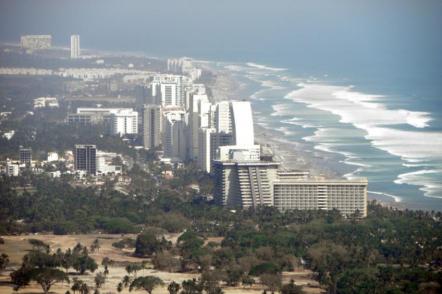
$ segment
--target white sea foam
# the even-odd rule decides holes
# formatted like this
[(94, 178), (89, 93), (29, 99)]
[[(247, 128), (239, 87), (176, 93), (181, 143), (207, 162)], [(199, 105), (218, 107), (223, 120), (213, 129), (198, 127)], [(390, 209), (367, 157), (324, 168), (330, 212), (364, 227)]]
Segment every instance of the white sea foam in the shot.
[[(442, 184), (439, 178), (435, 178), (434, 176), (442, 173), (442, 170), (426, 169), (416, 171), (402, 174), (401, 173), (398, 177), (394, 182), (397, 184), (407, 184), (412, 185), (419, 186), (421, 191), (423, 191), (425, 196), (434, 198), (438, 198), (442, 199), (442, 194), (440, 193), (442, 190)], [(421, 184), (425, 182), (425, 185)]]
[(330, 112), (341, 117), (341, 122), (346, 123), (351, 123), (355, 125), (366, 125), (370, 126), (377, 125), (385, 125), (408, 124), (417, 128), (421, 128), (426, 127), (431, 119), (428, 113), (403, 110), (394, 110), (386, 108), (383, 104), (377, 102), (381, 96), (375, 95), (369, 95), (353, 91), (348, 87), (335, 86), (319, 84), (298, 84), (301, 88), (290, 93), (285, 97), (294, 101), (305, 103), (315, 108)]
[(292, 131), (289, 128), (285, 127), (280, 127), (276, 129), (277, 131), (281, 132), (286, 136), (290, 136), (296, 133)]
[(393, 198), (395, 202), (399, 203), (400, 202), (402, 201), (402, 198), (398, 196), (386, 193), (374, 191), (368, 191), (369, 194), (379, 195), (381, 196), (385, 196), (391, 198)]
[(261, 85), (266, 88), (269, 88), (273, 90), (279, 90), (286, 89), (278, 83), (274, 81), (270, 80), (263, 80), (265, 81), (261, 81)]
[[(423, 164), (428, 163), (440, 165), (442, 161), (442, 132), (433, 132), (420, 130), (429, 126), (431, 118), (429, 113), (399, 109), (390, 109), (385, 106), (378, 95), (369, 95), (355, 91), (350, 87), (333, 86), (332, 85), (317, 84), (298, 84), (301, 89), (293, 91), (286, 96), (287, 99), (307, 104), (309, 107), (329, 112), (340, 117), (340, 122), (351, 124), (366, 132), (365, 136), (373, 146), (401, 158), (405, 164)], [(419, 178), (414, 174), (406, 176), (402, 175), (401, 181), (422, 187), (421, 190), (425, 192), (425, 196), (436, 197), (434, 193), (441, 193), (442, 185), (438, 185), (434, 180), (429, 179), (430, 174), (419, 174)], [(303, 139), (318, 143), (321, 149), (331, 152), (337, 152), (331, 145), (325, 145), (327, 133), (323, 130), (318, 130), (314, 135)], [(394, 125), (407, 124), (412, 127), (408, 130), (394, 129)], [(437, 169), (436, 173), (442, 174), (441, 170)], [(355, 162), (348, 160), (350, 164)]]
[(274, 112), (270, 115), (273, 116), (287, 116), (292, 114), (292, 112), (290, 109), (290, 104), (275, 104), (271, 106)]
[(248, 61), (247, 66), (263, 70), (267, 70), (277, 72), (284, 71), (288, 70), (285, 68), (281, 68), (271, 67), (264, 65), (259, 64), (251, 62), (249, 62)]
[(358, 168), (354, 171), (343, 175), (343, 177), (349, 180), (356, 179), (356, 178), (360, 178), (361, 177), (355, 175), (363, 171), (363, 169), (362, 168)]
[(314, 108), (330, 112), (339, 116), (341, 122), (352, 124), (358, 128), (367, 132), (366, 138), (371, 141), (374, 146), (378, 148), (400, 157), (409, 162), (418, 162), (424, 160), (431, 160), (437, 157), (442, 159), (442, 133), (438, 132), (425, 132), (416, 130), (401, 130), (389, 128), (388, 125), (407, 124), (416, 128), (422, 128), (426, 127), (431, 119), (428, 113), (388, 109), (380, 103), (374, 103), (379, 96), (362, 94), (349, 90), (345, 87), (322, 85), (313, 84), (315, 85), (304, 85), (303, 88), (294, 91), (287, 95), (286, 98), (305, 103)]
[[(309, 123), (308, 123), (300, 119), (300, 118), (295, 117), (287, 120), (283, 120), (280, 122), (287, 124), (299, 126), (303, 128), (319, 128), (322, 126)], [(272, 116), (278, 116), (281, 114), (277, 113), (273, 113)], [(285, 115), (285, 116), (289, 116), (291, 113), (288, 112), (288, 109)], [(279, 113), (283, 113), (282, 111)]]
[(245, 70), (243, 66), (231, 64), (229, 65), (224, 66), (225, 69), (236, 72), (240, 72)]

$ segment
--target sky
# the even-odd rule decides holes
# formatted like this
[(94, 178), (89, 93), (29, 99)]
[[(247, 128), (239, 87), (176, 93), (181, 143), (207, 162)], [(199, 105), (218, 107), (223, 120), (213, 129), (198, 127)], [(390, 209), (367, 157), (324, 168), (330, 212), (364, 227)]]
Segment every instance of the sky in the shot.
[(0, 0), (0, 41), (18, 41), (21, 34), (52, 34), (55, 44), (67, 46), (70, 34), (79, 33), (83, 47), (100, 49), (138, 51), (157, 56), (187, 56), (231, 61), (248, 59), (271, 63), (282, 67), (292, 55), (307, 61), (314, 67), (325, 64), (331, 67), (341, 64), (350, 64), (355, 67), (379, 68), (380, 63), (386, 68), (398, 66), (423, 71), (427, 74), (440, 74), (436, 65), (442, 65), (442, 1), (436, 0), (372, 0), (368, 1), (352, 0), (274, 0), (270, 1), (242, 0), (170, 0), (162, 1), (138, 0), (118, 1), (114, 0), (74, 1), (52, 0)]

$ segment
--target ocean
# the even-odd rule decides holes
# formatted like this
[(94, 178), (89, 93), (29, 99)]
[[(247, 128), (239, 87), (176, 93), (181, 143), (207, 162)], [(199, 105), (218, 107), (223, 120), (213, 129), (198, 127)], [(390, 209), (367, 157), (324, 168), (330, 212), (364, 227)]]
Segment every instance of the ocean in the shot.
[(262, 1), (248, 0), (209, 1), (205, 0), (133, 1), (123, 2), (114, 0), (42, 1), (5, 0), (0, 2), (0, 41), (18, 41), (21, 34), (52, 34), (55, 45), (67, 46), (70, 34), (80, 34), (82, 47), (103, 50), (142, 52), (149, 56), (164, 57), (189, 56), (198, 59), (213, 61), (214, 66), (228, 71), (246, 86), (245, 97), (252, 99), (256, 123), (280, 134), (280, 140), (300, 144), (314, 156), (334, 163), (337, 170), (345, 177), (368, 177), (371, 196), (387, 198), (411, 208), (442, 210), (442, 40), (440, 32), (442, 25), (442, 2), (438, 0), (415, 1), (411, 0), (347, 0), (325, 1), (289, 0)]
[(346, 79), (335, 80), (326, 75), (305, 77), (285, 68), (278, 68), (249, 62), (247, 63), (216, 63), (218, 70), (227, 70), (238, 80), (248, 85), (254, 112), (255, 122), (262, 127), (272, 131), (277, 131), (277, 136), (281, 142), (291, 142), (302, 145), (304, 150), (311, 150), (311, 156), (333, 162), (338, 169), (346, 172), (341, 175), (348, 179), (362, 177), (369, 178), (369, 197), (380, 199), (389, 199), (408, 208), (432, 210), (442, 210), (442, 138), (441, 109), (433, 107), (439, 102), (430, 100), (426, 109), (422, 104), (422, 100), (408, 94), (384, 94), (355, 85)]

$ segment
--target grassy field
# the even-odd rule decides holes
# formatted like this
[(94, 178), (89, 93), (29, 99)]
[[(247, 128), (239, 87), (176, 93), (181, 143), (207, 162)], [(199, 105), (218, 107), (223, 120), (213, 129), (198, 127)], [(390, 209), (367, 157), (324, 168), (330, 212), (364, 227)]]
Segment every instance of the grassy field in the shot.
[[(105, 285), (100, 289), (100, 293), (118, 293), (116, 289), (117, 285), (126, 274), (124, 263), (136, 262), (139, 263), (144, 260), (148, 262), (148, 268), (138, 272), (137, 276), (151, 275), (159, 277), (165, 282), (166, 286), (162, 288), (158, 288), (154, 290), (154, 294), (167, 293), (167, 285), (173, 281), (180, 283), (185, 280), (199, 277), (199, 273), (171, 273), (154, 270), (151, 265), (149, 259), (137, 258), (132, 256), (132, 250), (123, 250), (112, 247), (112, 243), (127, 237), (135, 238), (135, 235), (118, 235), (96, 234), (91, 234), (87, 235), (66, 235), (62, 236), (50, 235), (33, 235), (11, 236), (4, 236), (5, 244), (0, 245), (0, 252), (8, 254), (10, 260), (10, 264), (7, 270), (0, 275), (0, 294), (15, 293), (23, 293), (30, 294), (43, 292), (39, 285), (33, 284), (16, 292), (13, 291), (12, 286), (8, 281), (10, 272), (20, 266), (23, 256), (32, 248), (28, 241), (30, 239), (38, 239), (43, 241), (51, 246), (52, 252), (60, 248), (63, 250), (74, 247), (78, 242), (89, 247), (95, 239), (98, 239), (101, 247), (98, 251), (91, 254), (98, 264), (101, 264), (102, 258), (107, 257), (119, 263), (110, 267), (108, 276)], [(308, 293), (322, 293), (317, 281), (312, 279), (312, 272), (307, 270), (292, 272), (283, 272), (283, 279), (284, 283), (294, 278), (296, 284), (305, 286), (302, 288)], [(223, 287), (225, 294), (235, 294), (244, 293), (249, 294), (262, 293), (263, 289), (263, 285), (258, 284), (251, 287)], [(74, 273), (70, 273), (70, 278), (77, 277), (90, 285), (92, 289), (94, 282), (95, 273), (104, 270), (100, 265), (98, 270), (92, 274), (79, 275)], [(51, 288), (51, 292), (63, 294), (70, 289), (70, 285), (66, 283), (62, 284), (57, 284)], [(174, 234), (165, 237), (175, 243), (178, 235)], [(147, 293), (142, 291), (134, 291), (130, 293)], [(124, 289), (122, 293), (129, 293), (128, 289)]]

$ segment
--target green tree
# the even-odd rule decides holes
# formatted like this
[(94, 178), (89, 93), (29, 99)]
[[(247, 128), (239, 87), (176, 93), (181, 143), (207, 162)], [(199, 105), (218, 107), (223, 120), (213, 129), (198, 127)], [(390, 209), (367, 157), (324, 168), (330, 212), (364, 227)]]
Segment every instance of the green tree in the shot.
[(49, 252), (50, 246), (44, 242), (40, 240), (36, 239), (29, 239), (28, 241), (32, 246), (34, 251), (35, 250), (43, 251), (45, 252)]
[(106, 280), (106, 276), (104, 274), (100, 272), (101, 273), (97, 273), (94, 279), (95, 284), (97, 289), (101, 288), (101, 286), (105, 284)]
[(292, 279), (291, 278), (290, 283), (286, 284), (284, 284), (281, 288), (281, 294), (303, 294), (304, 292), (303, 290), (302, 292), (302, 287), (294, 284), (294, 280)]
[(281, 286), (281, 276), (278, 274), (264, 274), (260, 276), (261, 283), (266, 286), (268, 290), (274, 292), (278, 290)]
[(57, 256), (56, 254), (50, 254), (46, 252), (42, 251), (33, 250), (24, 256), (23, 260), (23, 264), (25, 264), (27, 268), (32, 268), (36, 267), (41, 269), (44, 268), (54, 268), (60, 266), (60, 261)]
[(23, 264), (20, 268), (10, 274), (11, 280), (11, 281), (14, 285), (14, 290), (17, 291), (21, 288), (28, 285), (30, 282), (32, 278), (31, 273), (31, 268)]
[(73, 256), (70, 248), (63, 253), (61, 250), (57, 251), (57, 255), (61, 266), (65, 269), (66, 273), (68, 272), (69, 268), (71, 268), (73, 265)]
[(155, 269), (167, 271), (172, 272), (178, 270), (180, 267), (180, 263), (179, 259), (175, 258), (170, 252), (166, 251), (158, 253), (152, 258), (152, 262), (153, 264)]
[(91, 245), (90, 248), (91, 252), (94, 253), (95, 251), (99, 251), (100, 247), (100, 243), (98, 239), (95, 239)]
[(32, 279), (36, 281), (39, 285), (40, 284), (45, 294), (47, 294), (52, 286), (57, 283), (60, 282), (65, 282), (63, 281), (69, 282), (69, 279), (66, 273), (57, 269), (48, 268), (46, 269), (34, 269), (32, 274)]
[(117, 292), (120, 292), (118, 293), (122, 292), (122, 291), (124, 287), (122, 283), (123, 282), (119, 282), (117, 286)]
[(241, 268), (242, 267), (236, 266), (231, 266), (226, 270), (227, 276), (227, 277), (226, 281), (229, 286), (235, 286), (240, 282), (242, 277), (244, 274), (244, 273)]
[(190, 279), (192, 280), (186, 280), (182, 282), (182, 289), (181, 294), (199, 294), (203, 293), (204, 286), (195, 279)]
[(142, 289), (151, 294), (154, 288), (158, 286), (162, 286), (164, 284), (162, 280), (160, 278), (152, 276), (144, 276), (146, 277), (141, 277), (137, 278), (133, 281), (132, 282), (129, 287), (129, 291), (131, 291), (134, 289)]
[(72, 283), (71, 289), (74, 293), (74, 294), (78, 291), (81, 294), (88, 294), (90, 291), (90, 289), (88, 285), (83, 281), (75, 277), (73, 280), (73, 285)]
[(133, 273), (134, 274), (134, 278), (136, 278), (137, 274), (137, 272), (143, 269), (142, 265), (140, 264), (133, 263), (128, 265), (125, 268), (126, 271), (129, 275)]
[(9, 256), (6, 254), (2, 253), (0, 256), (0, 272), (1, 272), (8, 266), (9, 262)]
[(252, 277), (248, 276), (246, 276), (242, 278), (242, 284), (248, 286), (253, 286), (251, 285), (255, 284), (255, 280)]
[(156, 232), (152, 230), (148, 230), (138, 235), (136, 240), (135, 247), (135, 256), (150, 256), (155, 253), (160, 252), (166, 249), (170, 248), (171, 244), (163, 238), (159, 238)]
[(181, 288), (179, 284), (173, 281), (168, 285), (167, 291), (168, 289), (169, 294), (178, 294), (178, 293), (180, 289)]
[(94, 259), (93, 259), (87, 255), (81, 255), (79, 256), (74, 258), (73, 264), (73, 268), (78, 272), (83, 275), (86, 271), (89, 271), (94, 272), (98, 267), (98, 266)]
[(129, 287), (129, 286), (132, 282), (132, 280), (130, 276), (126, 275), (122, 278), (122, 279), (121, 283), (123, 287), (124, 288)]

